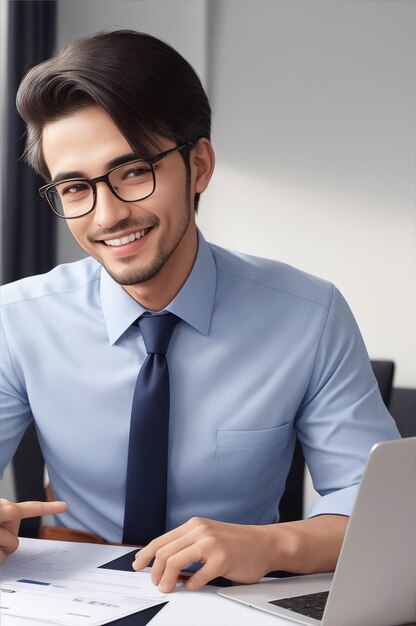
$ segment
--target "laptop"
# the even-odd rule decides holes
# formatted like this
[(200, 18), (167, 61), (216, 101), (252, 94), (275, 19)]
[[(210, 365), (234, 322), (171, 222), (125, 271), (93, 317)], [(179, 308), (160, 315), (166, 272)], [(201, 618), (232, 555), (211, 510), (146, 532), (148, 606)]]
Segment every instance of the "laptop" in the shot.
[(220, 595), (300, 624), (312, 626), (395, 626), (416, 622), (416, 437), (375, 444), (371, 451), (348, 526), (336, 569), (333, 574), (320, 574), (304, 575), (257, 583), (253, 585), (235, 586), (219, 590)]

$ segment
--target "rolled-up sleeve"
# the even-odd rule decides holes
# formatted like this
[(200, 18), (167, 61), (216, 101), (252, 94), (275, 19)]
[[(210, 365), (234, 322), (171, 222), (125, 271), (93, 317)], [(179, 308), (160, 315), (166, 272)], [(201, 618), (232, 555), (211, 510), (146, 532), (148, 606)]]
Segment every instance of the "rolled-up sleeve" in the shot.
[(306, 462), (310, 471), (314, 487), (322, 497), (316, 501), (309, 512), (308, 517), (324, 514), (335, 514), (350, 515), (353, 507), (358, 488), (370, 450), (375, 443), (400, 437), (394, 421), (384, 405), (360, 331), (346, 302), (338, 290), (334, 288), (332, 300), (321, 335), (308, 388), (296, 418), (297, 433), (303, 448)]

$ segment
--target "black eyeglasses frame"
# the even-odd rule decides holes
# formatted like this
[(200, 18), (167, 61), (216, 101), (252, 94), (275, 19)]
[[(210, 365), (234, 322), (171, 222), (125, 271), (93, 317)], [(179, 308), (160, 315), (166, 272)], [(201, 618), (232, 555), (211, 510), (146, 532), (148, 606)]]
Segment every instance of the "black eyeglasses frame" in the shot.
[[(132, 160), (112, 168), (103, 175), (95, 177), (90, 179), (86, 178), (73, 178), (65, 179), (50, 183), (43, 186), (38, 190), (41, 197), (45, 199), (52, 210), (58, 217), (66, 220), (77, 219), (89, 214), (95, 209), (97, 197), (97, 193), (96, 186), (98, 182), (105, 182), (108, 187), (115, 197), (124, 202), (138, 202), (146, 199), (152, 195), (156, 189), (156, 176), (155, 165), (171, 154), (180, 150), (193, 148), (188, 143), (168, 149), (153, 156), (148, 158), (133, 158)], [(153, 188), (151, 192), (145, 196), (135, 200), (126, 200), (119, 195), (113, 187), (108, 177), (116, 170), (138, 162), (143, 162), (149, 165), (151, 168), (153, 180)], [(64, 183), (69, 183), (72, 182), (83, 182), (89, 184), (93, 191), (93, 205), (87, 212), (74, 216), (64, 216), (56, 211), (53, 202), (49, 197), (49, 192), (55, 187)]]

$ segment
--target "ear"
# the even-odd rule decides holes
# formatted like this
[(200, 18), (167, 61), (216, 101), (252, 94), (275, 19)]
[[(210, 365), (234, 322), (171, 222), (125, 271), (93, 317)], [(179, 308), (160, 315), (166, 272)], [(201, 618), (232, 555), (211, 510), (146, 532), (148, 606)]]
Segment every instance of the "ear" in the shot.
[(209, 140), (205, 138), (200, 138), (192, 149), (191, 151), (190, 158), (191, 169), (195, 193), (202, 193), (206, 188), (209, 182), (213, 172), (215, 164), (215, 156), (213, 148)]

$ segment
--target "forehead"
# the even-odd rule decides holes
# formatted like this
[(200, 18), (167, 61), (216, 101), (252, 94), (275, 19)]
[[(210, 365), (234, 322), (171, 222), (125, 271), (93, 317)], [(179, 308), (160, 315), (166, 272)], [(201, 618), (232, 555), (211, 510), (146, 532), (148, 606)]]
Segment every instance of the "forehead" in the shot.
[(115, 158), (132, 152), (131, 146), (104, 109), (98, 106), (88, 106), (70, 115), (48, 123), (44, 127), (42, 133), (42, 148), (45, 161), (52, 178), (59, 172), (72, 171), (83, 171), (85, 175), (92, 176), (99, 174), (108, 162)]

